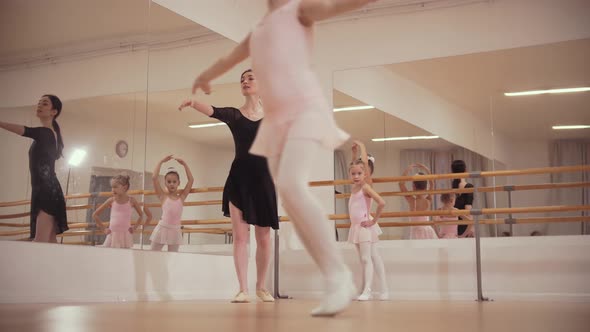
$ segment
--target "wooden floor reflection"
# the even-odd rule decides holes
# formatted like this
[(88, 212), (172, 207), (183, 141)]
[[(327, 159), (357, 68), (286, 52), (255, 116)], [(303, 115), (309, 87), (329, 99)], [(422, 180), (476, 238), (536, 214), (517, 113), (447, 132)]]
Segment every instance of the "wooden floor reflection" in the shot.
[(415, 331), (492, 331), (496, 332), (525, 331), (543, 332), (548, 331), (590, 331), (590, 303), (572, 302), (492, 302), (482, 303), (467, 301), (420, 301), (354, 302), (346, 312), (334, 318), (314, 318), (309, 316), (309, 312), (318, 302), (305, 300), (281, 300), (274, 303), (233, 304), (219, 301), (197, 301), (115, 303), (59, 305), (55, 304), (32, 304), (0, 305), (0, 331), (89, 332), (94, 331), (113, 332), (156, 331), (160, 332), (193, 331), (252, 331), (263, 332), (290, 331), (305, 332), (324, 331), (353, 332), (396, 331), (410, 332)]

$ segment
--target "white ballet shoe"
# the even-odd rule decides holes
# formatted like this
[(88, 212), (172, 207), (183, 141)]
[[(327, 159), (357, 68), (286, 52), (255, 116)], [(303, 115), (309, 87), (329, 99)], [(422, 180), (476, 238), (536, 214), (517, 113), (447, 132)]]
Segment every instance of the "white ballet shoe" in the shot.
[(264, 289), (260, 289), (256, 291), (257, 298), (261, 301), (264, 302), (275, 302), (275, 301), (274, 297), (266, 290)]
[(357, 297), (357, 301), (367, 301), (371, 299), (371, 290), (369, 289), (367, 290), (366, 290)]
[(350, 303), (356, 293), (356, 288), (354, 285), (350, 271), (345, 271), (341, 276), (327, 281), (326, 293), (322, 302), (319, 306), (312, 310), (311, 315), (314, 316), (333, 316), (344, 310)]
[(382, 301), (389, 301), (390, 297), (389, 299), (389, 292), (381, 292), (378, 297), (379, 300)]
[(249, 297), (247, 293), (243, 291), (240, 291), (234, 298), (231, 302), (232, 303), (248, 303), (250, 302)]

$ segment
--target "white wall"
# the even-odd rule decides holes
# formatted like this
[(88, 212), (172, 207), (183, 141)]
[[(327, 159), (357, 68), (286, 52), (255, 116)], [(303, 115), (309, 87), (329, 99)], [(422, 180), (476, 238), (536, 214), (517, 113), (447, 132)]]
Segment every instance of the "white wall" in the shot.
[[(483, 286), (484, 294), (495, 300), (571, 300), (590, 301), (590, 286), (587, 282), (589, 275), (590, 258), (585, 253), (590, 243), (584, 236), (563, 236), (561, 237), (507, 238), (485, 238), (481, 241)], [(391, 300), (473, 300), (477, 298), (474, 239), (459, 239), (457, 240), (422, 240), (380, 241), (378, 245), (384, 261)], [(281, 293), (297, 297), (319, 296), (321, 291), (321, 276), (307, 255), (300, 251), (289, 251), (281, 254)], [(341, 247), (348, 263), (355, 273), (356, 282), (360, 287), (361, 273), (358, 255), (351, 244), (342, 243)], [(380, 291), (379, 286), (376, 282), (372, 291)]]
[[(207, 254), (168, 254), (142, 251), (0, 241), (0, 266), (12, 268), (0, 270), (0, 303), (108, 302), (145, 300), (176, 300), (231, 299), (237, 289), (230, 245), (211, 245)], [(497, 301), (512, 300), (590, 301), (590, 286), (587, 281), (590, 276), (590, 259), (587, 254), (590, 244), (584, 236), (565, 236), (534, 238), (482, 238), (482, 262), (484, 294)], [(378, 244), (385, 263), (391, 300), (475, 300), (476, 294), (474, 239), (430, 241), (426, 240), (382, 241)], [(286, 249), (281, 252), (280, 267), (280, 292), (297, 298), (317, 298), (321, 293), (323, 281), (317, 268), (303, 250)], [(357, 284), (360, 280), (360, 267), (357, 254), (349, 243), (341, 243), (340, 247), (348, 264), (355, 273)], [(250, 284), (252, 290), (254, 269), (251, 263)], [(373, 290), (378, 291), (380, 286), (375, 283)]]

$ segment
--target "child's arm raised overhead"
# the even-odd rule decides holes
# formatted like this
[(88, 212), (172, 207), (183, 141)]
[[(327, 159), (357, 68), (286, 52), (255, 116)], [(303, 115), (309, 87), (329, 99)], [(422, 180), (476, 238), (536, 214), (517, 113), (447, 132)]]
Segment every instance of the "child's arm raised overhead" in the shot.
[(153, 185), (157, 195), (161, 202), (166, 193), (164, 191), (161, 186), (159, 179), (160, 169), (161, 171), (161, 166), (163, 163), (173, 159), (172, 155), (171, 155), (164, 157), (161, 161), (160, 160), (156, 166), (152, 175), (152, 179)]
[(180, 196), (180, 198), (184, 201), (190, 193), (194, 180), (193, 176), (187, 164), (183, 159), (177, 158), (176, 159), (184, 168), (187, 175), (188, 181)]
[[(430, 169), (426, 166), (425, 165), (420, 163), (416, 163), (416, 166), (421, 169), (424, 170), (426, 175), (430, 175), (431, 173)], [(435, 182), (433, 179), (429, 179), (431, 180), (428, 180), (429, 184), (429, 188), (428, 189), (432, 190), (436, 189), (435, 186)], [(429, 193), (426, 197), (426, 199), (431, 200), (432, 200), (432, 197)]]
[(359, 147), (360, 151), (360, 157), (366, 168), (366, 173), (365, 182), (372, 186), (373, 184), (372, 178), (372, 174), (370, 170), (368, 156), (367, 151), (365, 145), (361, 141), (355, 140), (354, 143)]

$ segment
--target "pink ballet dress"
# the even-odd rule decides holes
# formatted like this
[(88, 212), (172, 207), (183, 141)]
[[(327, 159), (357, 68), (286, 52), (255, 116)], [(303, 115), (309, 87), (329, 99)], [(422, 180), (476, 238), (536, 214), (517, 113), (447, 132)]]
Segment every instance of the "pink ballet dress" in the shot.
[(171, 199), (167, 197), (162, 205), (162, 209), (163, 213), (162, 218), (154, 229), (149, 239), (154, 243), (169, 245), (178, 245), (182, 243), (181, 223), (181, 219), (183, 208), (183, 201), (180, 199)]
[(265, 114), (252, 147), (250, 153), (267, 157), (280, 155), (288, 139), (305, 139), (317, 141), (326, 148), (333, 149), (345, 142), (349, 136), (336, 125), (331, 107), (327, 103), (318, 80), (311, 68), (311, 53), (313, 41), (313, 28), (301, 25), (298, 16), (298, 10), (301, 0), (291, 0), (262, 19), (252, 32), (250, 38), (250, 52), (252, 60), (252, 67), (258, 82), (260, 95), (264, 103)]
[[(430, 226), (412, 226), (410, 229), (410, 239), (439, 239), (434, 229)], [(410, 221), (417, 222), (428, 222), (430, 221), (428, 216), (418, 216), (416, 217), (410, 217)]]
[(106, 238), (103, 244), (103, 247), (118, 248), (131, 248), (133, 245), (133, 237), (129, 230), (131, 226), (132, 205), (130, 200), (126, 203), (121, 204), (113, 200), (111, 207), (109, 228), (111, 232)]
[[(439, 230), (440, 238), (447, 238), (445, 239), (454, 238), (458, 238), (458, 225), (440, 225)], [(459, 217), (455, 216), (443, 216), (439, 217), (441, 221), (457, 221)]]
[(349, 202), (349, 212), (351, 223), (349, 232), (348, 241), (355, 244), (365, 242), (378, 242), (378, 236), (382, 234), (382, 231), (377, 223), (370, 227), (364, 227), (360, 225), (364, 221), (372, 220), (370, 213), (370, 208), (371, 198), (365, 196), (362, 190), (357, 191), (359, 192), (352, 193)]

